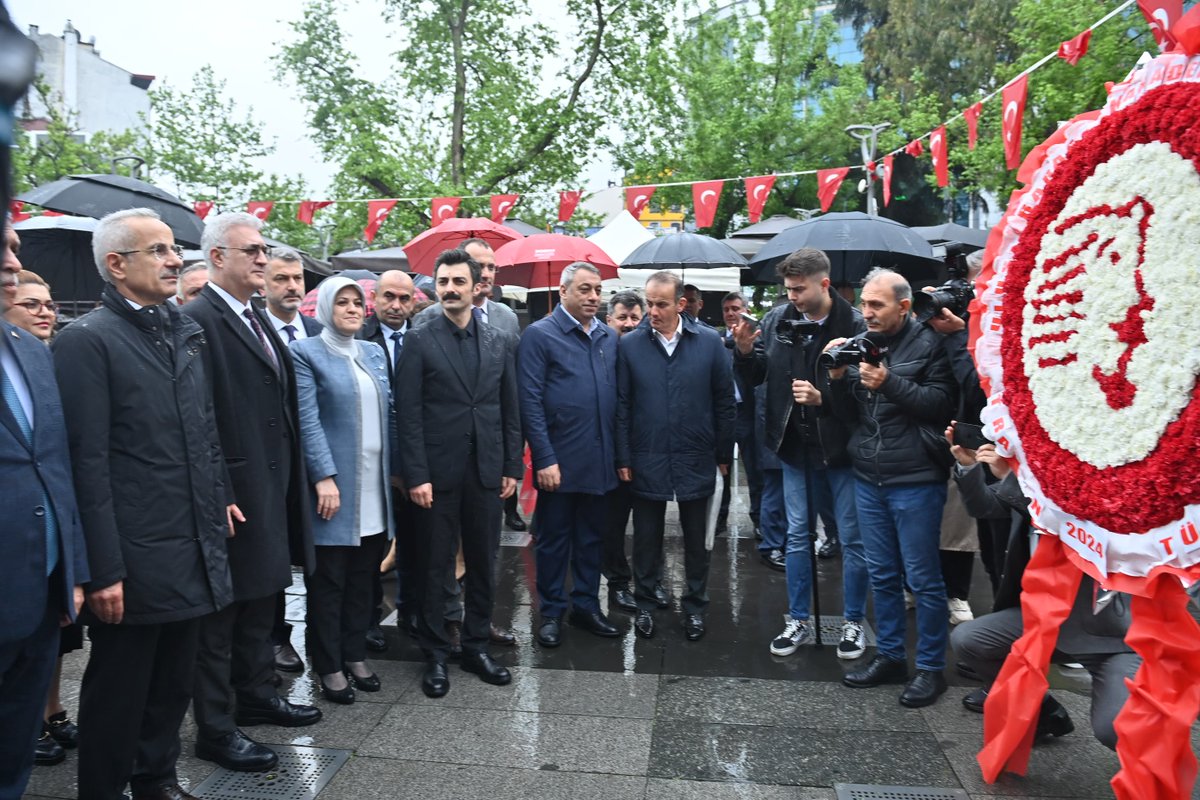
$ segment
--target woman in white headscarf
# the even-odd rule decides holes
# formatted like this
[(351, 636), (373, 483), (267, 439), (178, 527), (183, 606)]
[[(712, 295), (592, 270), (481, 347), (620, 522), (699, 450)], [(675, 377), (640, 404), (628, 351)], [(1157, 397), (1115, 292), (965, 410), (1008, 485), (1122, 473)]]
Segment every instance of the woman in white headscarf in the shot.
[(366, 298), (363, 288), (349, 278), (327, 278), (318, 289), (316, 317), (325, 327), (319, 336), (298, 340), (290, 344), (296, 371), (302, 440), (314, 502), (313, 536), (317, 555), (315, 572), (307, 578), (307, 647), (311, 663), (319, 675), (325, 698), (345, 705), (354, 701), (354, 691), (379, 691), (380, 681), (367, 665), (365, 638), (372, 614), (372, 580), (393, 533), (390, 490), (392, 411), (385, 351), (376, 344), (354, 339), (364, 322)]

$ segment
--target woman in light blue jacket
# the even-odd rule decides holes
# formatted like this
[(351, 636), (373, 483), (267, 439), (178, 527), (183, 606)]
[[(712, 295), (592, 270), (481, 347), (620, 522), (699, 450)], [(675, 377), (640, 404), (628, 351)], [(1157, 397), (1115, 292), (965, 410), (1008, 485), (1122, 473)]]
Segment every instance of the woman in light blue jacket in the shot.
[(295, 364), (303, 448), (315, 496), (313, 536), (316, 547), (316, 569), (307, 579), (307, 648), (313, 667), (319, 673), (324, 696), (331, 701), (347, 704), (354, 702), (354, 690), (378, 692), (381, 683), (365, 662), (365, 638), (372, 611), (372, 581), (393, 534), (389, 477), (392, 472), (390, 446), (394, 424), (385, 352), (376, 344), (354, 339), (365, 318), (365, 293), (361, 286), (345, 277), (325, 279), (318, 292), (316, 317), (325, 327), (319, 336), (295, 341), (290, 345)]

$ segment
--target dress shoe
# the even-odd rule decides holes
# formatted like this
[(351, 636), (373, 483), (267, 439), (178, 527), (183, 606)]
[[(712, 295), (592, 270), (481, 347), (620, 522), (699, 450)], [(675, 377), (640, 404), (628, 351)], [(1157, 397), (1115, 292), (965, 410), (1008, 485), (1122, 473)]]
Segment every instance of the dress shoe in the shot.
[(372, 627), (367, 631), (365, 639), (366, 648), (372, 652), (385, 652), (388, 648), (388, 644), (382, 631), (377, 625)]
[(303, 662), (297, 652), (290, 643), (274, 646), (274, 661), (275, 669), (285, 672), (303, 672), (304, 668)]
[(541, 624), (538, 629), (536, 638), (539, 645), (549, 648), (553, 648), (558, 647), (561, 643), (561, 617), (555, 616), (544, 617)]
[(764, 564), (773, 569), (780, 571), (786, 571), (786, 557), (782, 550), (778, 548), (773, 549), (760, 553), (760, 558)]
[(910, 708), (919, 708), (931, 705), (946, 691), (947, 687), (942, 670), (926, 670), (918, 669), (901, 694), (899, 700), (900, 704)]
[(34, 764), (40, 766), (50, 766), (62, 763), (66, 757), (66, 753), (63, 747), (44, 729), (35, 744), (34, 753)]
[(637, 607), (635, 599), (630, 589), (626, 586), (620, 586), (614, 587), (610, 585), (608, 592), (610, 609), (614, 606), (624, 611), (633, 612), (637, 612)]
[(318, 707), (294, 704), (278, 696), (274, 696), (264, 701), (257, 700), (250, 703), (239, 701), (236, 708), (235, 721), (240, 726), (250, 726), (262, 724), (270, 724), (286, 727), (301, 727), (314, 724), (322, 718), (322, 713)]
[(885, 684), (894, 684), (907, 682), (908, 676), (906, 661), (894, 660), (882, 655), (876, 655), (863, 669), (845, 674), (843, 678), (843, 685), (854, 688), (867, 688)]
[(487, 653), (475, 652), (465, 654), (461, 666), (464, 671), (476, 674), (485, 682), (494, 685), (508, 685), (511, 681), (511, 675), (509, 671), (495, 662)]
[(527, 531), (527, 525), (517, 512), (514, 511), (505, 515), (505, 526), (511, 530), (519, 532)]
[(346, 686), (341, 689), (332, 689), (326, 685), (323, 678), (320, 681), (322, 695), (328, 700), (332, 702), (344, 705), (349, 705), (355, 703), (355, 693), (354, 688), (348, 681)]
[(502, 646), (513, 646), (516, 642), (516, 638), (514, 634), (509, 631), (500, 628), (493, 624), (489, 628), (489, 643)]
[(132, 800), (200, 800), (195, 796), (190, 794), (177, 784), (167, 784), (150, 789), (136, 790), (132, 792)]
[(444, 662), (429, 662), (422, 680), (422, 689), (425, 695), (430, 698), (441, 698), (449, 691), (448, 671)]
[(274, 751), (252, 740), (239, 730), (212, 740), (197, 739), (195, 746), (195, 754), (198, 759), (214, 762), (226, 769), (245, 772), (260, 772), (272, 769), (278, 764), (278, 757)]
[(705, 633), (705, 622), (703, 616), (696, 614), (691, 614), (686, 616), (683, 623), (683, 627), (686, 637), (690, 641), (696, 641), (703, 637)]
[(635, 619), (634, 626), (636, 634), (642, 638), (648, 639), (653, 637), (655, 631), (653, 618), (650, 612), (645, 610), (639, 610)]
[(988, 694), (988, 689), (984, 687), (978, 687), (962, 698), (962, 705), (968, 710), (977, 713), (983, 713), (985, 704)]
[(456, 621), (451, 621), (446, 623), (445, 629), (449, 642), (449, 656), (450, 660), (457, 660), (461, 658), (463, 653), (461, 641), (461, 623)]
[(825, 541), (818, 550), (817, 554), (820, 559), (830, 559), (837, 558), (841, 553), (841, 546), (838, 538), (827, 537)]
[(77, 726), (67, 715), (66, 710), (50, 716), (47, 720), (47, 729), (51, 737), (61, 746), (66, 749), (74, 749), (78, 744), (79, 731)]
[(661, 609), (669, 608), (671, 599), (669, 594), (661, 582), (655, 584), (654, 595), (656, 606)]
[(1048, 694), (1043, 699), (1035, 731), (1035, 738), (1039, 739), (1047, 737), (1060, 737), (1071, 733), (1074, 729), (1074, 725), (1066, 709), (1056, 700)]
[(568, 621), (572, 626), (583, 629), (597, 636), (609, 638), (619, 637), (622, 633), (618, 628), (611, 624), (607, 618), (600, 612), (587, 612), (577, 609), (573, 609), (568, 616)]
[(349, 665), (344, 665), (344, 672), (350, 684), (358, 690), (370, 693), (380, 691), (381, 687), (381, 682), (376, 674), (371, 673), (364, 677), (356, 675)]

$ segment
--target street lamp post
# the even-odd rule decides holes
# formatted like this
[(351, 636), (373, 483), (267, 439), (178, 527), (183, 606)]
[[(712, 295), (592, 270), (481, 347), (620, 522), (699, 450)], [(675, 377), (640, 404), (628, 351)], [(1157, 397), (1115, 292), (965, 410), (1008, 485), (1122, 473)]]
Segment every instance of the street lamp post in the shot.
[[(870, 124), (850, 125), (844, 129), (846, 133), (859, 141), (864, 164), (872, 164), (876, 158), (878, 134), (890, 127), (890, 123), (881, 123), (879, 124)], [(873, 190), (875, 179), (874, 170), (867, 170), (866, 181), (867, 211), (868, 215), (877, 215), (878, 211)]]

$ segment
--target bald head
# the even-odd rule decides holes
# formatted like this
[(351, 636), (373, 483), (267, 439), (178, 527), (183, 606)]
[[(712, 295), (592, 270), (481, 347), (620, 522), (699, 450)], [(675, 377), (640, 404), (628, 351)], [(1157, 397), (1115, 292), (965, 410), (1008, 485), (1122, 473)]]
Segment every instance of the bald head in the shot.
[(413, 314), (414, 306), (415, 286), (409, 274), (399, 270), (390, 270), (381, 274), (377, 281), (373, 299), (376, 317), (385, 325), (394, 329), (400, 329)]

